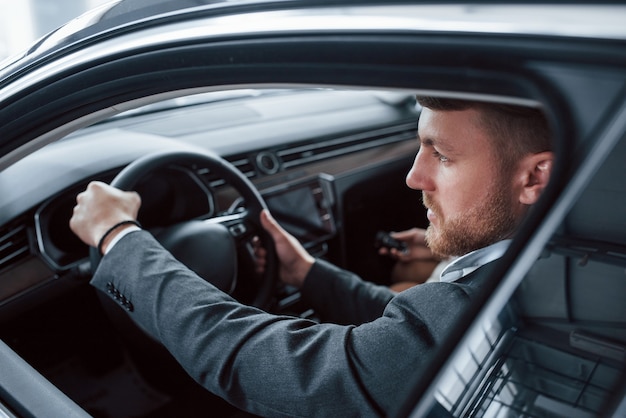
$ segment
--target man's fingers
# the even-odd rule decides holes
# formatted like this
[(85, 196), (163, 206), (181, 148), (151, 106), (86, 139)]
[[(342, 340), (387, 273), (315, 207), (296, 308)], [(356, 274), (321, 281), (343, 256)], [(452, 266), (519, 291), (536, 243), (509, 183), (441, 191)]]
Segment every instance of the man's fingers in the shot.
[(261, 224), (270, 235), (275, 239), (281, 235), (285, 235), (285, 231), (283, 229), (273, 217), (266, 208), (260, 213)]
[(267, 254), (267, 250), (263, 247), (259, 238), (258, 237), (254, 237), (252, 243), (253, 250), (256, 257), (260, 258), (264, 258)]
[(93, 181), (88, 184), (85, 190), (76, 195), (76, 204), (73, 209), (72, 217), (69, 222), (69, 227), (82, 241), (91, 246), (95, 246), (110, 227), (122, 221), (136, 220), (141, 204), (141, 199), (138, 193), (123, 191), (100, 181)]
[(407, 230), (402, 231), (392, 232), (391, 235), (393, 238), (405, 241), (411, 242), (414, 244), (425, 244), (425, 230), (420, 228), (412, 228)]

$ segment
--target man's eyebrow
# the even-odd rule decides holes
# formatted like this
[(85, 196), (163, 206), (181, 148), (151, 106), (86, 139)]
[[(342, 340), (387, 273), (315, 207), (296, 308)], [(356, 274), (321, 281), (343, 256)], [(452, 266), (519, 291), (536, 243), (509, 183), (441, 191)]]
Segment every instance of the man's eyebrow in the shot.
[(435, 141), (430, 138), (428, 138), (422, 139), (422, 138), (418, 136), (418, 141), (419, 141), (421, 145), (433, 146), (435, 145)]
[(444, 141), (439, 141), (430, 137), (422, 138), (418, 133), (417, 135), (417, 139), (421, 146), (431, 146), (437, 147), (446, 152), (454, 152), (454, 150)]
[(416, 138), (420, 145), (426, 145), (430, 146), (434, 145), (434, 141), (432, 139), (428, 138), (425, 139), (420, 136), (419, 134), (420, 133), (416, 134)]

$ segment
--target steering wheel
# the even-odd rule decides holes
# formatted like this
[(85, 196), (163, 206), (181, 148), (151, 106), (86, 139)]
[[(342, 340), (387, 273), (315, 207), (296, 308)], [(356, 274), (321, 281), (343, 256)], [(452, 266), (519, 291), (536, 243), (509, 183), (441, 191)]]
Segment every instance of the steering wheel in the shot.
[[(245, 203), (245, 208), (235, 213), (202, 220), (191, 220), (168, 226), (155, 233), (155, 238), (180, 261), (203, 278), (227, 293), (233, 293), (237, 279), (238, 248), (243, 248), (254, 235), (259, 236), (266, 248), (266, 259), (265, 270), (260, 280), (252, 284), (257, 286), (256, 293), (248, 304), (264, 309), (269, 307), (273, 291), (278, 263), (273, 242), (260, 223), (260, 212), (267, 207), (261, 195), (249, 179), (230, 163), (217, 155), (203, 150), (177, 150), (159, 152), (142, 157), (129, 164), (112, 180), (111, 185), (126, 191), (133, 190), (142, 178), (158, 169), (170, 167), (202, 167), (219, 176), (239, 192)], [(105, 311), (118, 330), (138, 355), (139, 366), (149, 374), (154, 368), (154, 364), (159, 364), (160, 370), (157, 376), (143, 376), (161, 381), (157, 386), (174, 386), (169, 380), (172, 375), (178, 374), (178, 365), (166, 358), (170, 356), (161, 345), (137, 327), (117, 304), (103, 294), (97, 292)], [(92, 271), (96, 270), (101, 258), (96, 248), (90, 248)]]
[[(262, 308), (267, 308), (270, 302), (275, 281), (277, 265), (277, 258), (271, 238), (260, 224), (260, 212), (268, 207), (261, 195), (248, 178), (229, 162), (215, 154), (204, 150), (178, 150), (153, 153), (140, 158), (126, 166), (111, 182), (111, 186), (127, 191), (133, 190), (140, 180), (155, 170), (172, 166), (187, 167), (202, 167), (217, 175), (238, 191), (246, 204), (244, 211), (202, 220), (192, 220), (178, 223), (167, 227), (154, 234), (157, 240), (180, 261), (200, 276), (226, 293), (233, 293), (237, 280), (238, 248), (244, 247), (254, 235), (259, 236), (266, 245), (266, 265), (261, 279), (257, 286), (256, 294), (250, 304)], [(100, 260), (100, 256), (95, 248), (91, 248), (92, 271), (95, 271)]]

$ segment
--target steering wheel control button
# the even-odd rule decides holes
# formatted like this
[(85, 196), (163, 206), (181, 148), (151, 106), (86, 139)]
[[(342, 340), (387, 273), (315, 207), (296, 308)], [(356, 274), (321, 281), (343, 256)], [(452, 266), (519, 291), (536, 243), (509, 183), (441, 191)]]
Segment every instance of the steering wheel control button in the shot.
[(240, 223), (241, 224), (236, 224), (229, 227), (230, 233), (235, 237), (239, 237), (246, 233), (246, 229), (245, 225)]

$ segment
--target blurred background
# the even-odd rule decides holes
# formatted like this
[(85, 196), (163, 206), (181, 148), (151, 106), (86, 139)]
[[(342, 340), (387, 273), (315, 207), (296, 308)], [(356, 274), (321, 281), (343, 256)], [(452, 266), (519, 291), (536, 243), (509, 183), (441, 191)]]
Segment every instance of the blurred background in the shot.
[(111, 2), (110, 0), (0, 0), (0, 61), (7, 57), (17, 54), (24, 50), (37, 39), (85, 12), (100, 5)]

